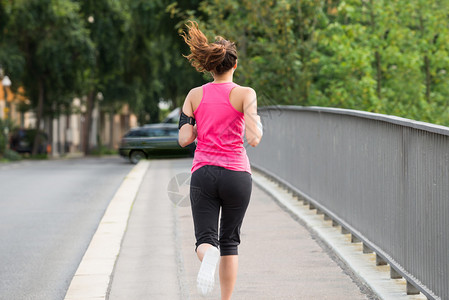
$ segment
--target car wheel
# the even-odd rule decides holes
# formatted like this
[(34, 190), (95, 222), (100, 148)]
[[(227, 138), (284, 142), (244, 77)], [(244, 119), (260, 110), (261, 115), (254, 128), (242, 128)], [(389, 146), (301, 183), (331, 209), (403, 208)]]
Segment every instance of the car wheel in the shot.
[(129, 159), (131, 163), (136, 164), (142, 159), (146, 159), (146, 156), (144, 152), (142, 151), (132, 151), (130, 155)]

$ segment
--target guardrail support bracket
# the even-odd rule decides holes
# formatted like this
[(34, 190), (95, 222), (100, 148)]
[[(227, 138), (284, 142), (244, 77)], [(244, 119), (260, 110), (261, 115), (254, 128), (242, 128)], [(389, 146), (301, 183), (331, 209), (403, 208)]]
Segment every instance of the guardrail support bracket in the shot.
[(351, 243), (359, 243), (362, 241), (355, 236), (355, 235), (351, 234)]
[(399, 279), (403, 277), (394, 269), (394, 268), (390, 266), (390, 278), (393, 279)]
[(420, 291), (413, 285), (407, 281), (407, 287), (406, 285), (407, 295), (416, 295), (420, 293)]
[(363, 253), (366, 254), (373, 253), (373, 249), (372, 251), (364, 242), (363, 245)]
[(387, 263), (382, 257), (377, 254), (376, 255), (376, 266), (387, 265)]

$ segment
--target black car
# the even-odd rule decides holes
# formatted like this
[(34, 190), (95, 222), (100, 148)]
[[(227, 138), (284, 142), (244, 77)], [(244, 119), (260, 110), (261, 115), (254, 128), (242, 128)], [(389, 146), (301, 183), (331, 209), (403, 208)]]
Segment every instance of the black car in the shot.
[(180, 154), (185, 153), (193, 156), (196, 146), (194, 142), (183, 149), (178, 142), (178, 124), (162, 123), (157, 124), (152, 124), (132, 129), (123, 136), (119, 149), (119, 154), (123, 157), (130, 160), (130, 162), (136, 164), (141, 159), (145, 159), (151, 156)]
[(39, 145), (37, 149), (38, 154), (43, 154), (47, 152), (47, 146), (48, 138), (47, 134), (39, 130), (33, 129), (18, 129), (13, 131), (11, 135), (10, 142), (10, 149), (15, 151), (19, 153), (27, 153), (31, 154), (32, 152), (35, 139), (36, 135), (40, 134)]

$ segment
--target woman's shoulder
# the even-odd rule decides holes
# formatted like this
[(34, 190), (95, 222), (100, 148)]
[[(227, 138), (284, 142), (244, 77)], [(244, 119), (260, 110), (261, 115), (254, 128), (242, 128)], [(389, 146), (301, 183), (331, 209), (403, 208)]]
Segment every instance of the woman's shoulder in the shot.
[(195, 94), (202, 93), (203, 87), (204, 86), (197, 86), (199, 87), (192, 88), (189, 92), (189, 94)]
[(256, 93), (254, 89), (250, 87), (243, 86), (237, 85), (233, 90), (233, 94), (234, 92), (236, 96), (247, 97), (252, 97), (256, 96)]
[(198, 87), (192, 88), (189, 92), (187, 96), (187, 98), (201, 98), (203, 93), (202, 85)]

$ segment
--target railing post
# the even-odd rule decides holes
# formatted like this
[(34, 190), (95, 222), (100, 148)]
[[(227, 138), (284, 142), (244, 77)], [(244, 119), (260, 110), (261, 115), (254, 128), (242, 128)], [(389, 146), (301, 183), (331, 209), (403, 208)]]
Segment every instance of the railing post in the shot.
[(390, 266), (390, 278), (393, 279), (399, 279), (403, 277), (394, 269), (394, 268)]
[(373, 249), (372, 251), (364, 242), (363, 245), (363, 253), (366, 254), (373, 253)]
[(416, 295), (420, 293), (420, 291), (413, 285), (409, 282), (407, 281), (406, 289), (407, 293), (407, 295)]
[(358, 238), (353, 234), (351, 234), (351, 243), (359, 243), (362, 241)]
[(382, 257), (377, 254), (376, 255), (376, 266), (387, 265), (387, 263)]

